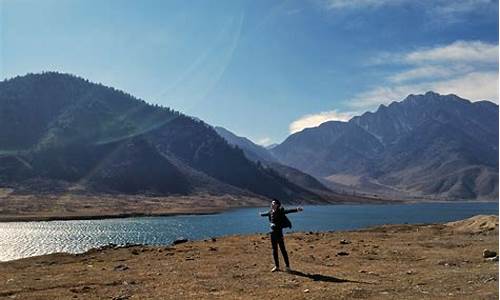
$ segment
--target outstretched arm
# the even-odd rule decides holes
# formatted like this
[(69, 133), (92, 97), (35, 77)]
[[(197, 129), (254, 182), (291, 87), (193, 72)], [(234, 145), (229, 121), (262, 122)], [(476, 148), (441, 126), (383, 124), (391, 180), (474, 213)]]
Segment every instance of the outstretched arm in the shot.
[(269, 212), (260, 212), (260, 214), (259, 212), (260, 216), (265, 217), (265, 216), (269, 216)]
[(302, 207), (298, 207), (294, 209), (286, 209), (284, 210), (285, 214), (291, 213), (295, 213), (298, 212), (303, 211), (303, 208)]

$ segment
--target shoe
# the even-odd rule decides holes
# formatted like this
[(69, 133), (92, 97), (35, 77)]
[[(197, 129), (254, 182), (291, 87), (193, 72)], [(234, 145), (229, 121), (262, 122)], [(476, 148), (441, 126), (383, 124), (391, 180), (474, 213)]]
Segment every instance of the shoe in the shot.
[(275, 266), (271, 271), (272, 272), (278, 272), (281, 270), (279, 268)]
[(293, 271), (292, 270), (291, 268), (287, 266), (286, 268), (285, 266), (285, 272), (289, 273)]

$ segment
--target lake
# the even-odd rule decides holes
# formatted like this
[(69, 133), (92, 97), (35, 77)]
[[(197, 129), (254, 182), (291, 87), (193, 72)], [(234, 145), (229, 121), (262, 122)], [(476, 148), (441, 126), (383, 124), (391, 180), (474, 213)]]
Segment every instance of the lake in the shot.
[[(79, 253), (95, 247), (111, 243), (118, 244), (133, 243), (167, 245), (177, 238), (202, 239), (218, 236), (238, 234), (263, 233), (268, 231), (268, 220), (257, 213), (267, 208), (243, 208), (212, 215), (192, 215), (161, 217), (142, 217), (118, 219), (69, 221), (23, 222), (0, 223), (0, 261), (4, 261), (37, 255), (59, 252)], [(461, 202), (457, 203), (430, 203), (387, 205), (347, 205), (305, 206), (303, 212), (289, 215), (293, 225), (292, 231), (324, 231), (356, 229), (383, 224), (398, 224), (435, 223), (453, 221), (470, 217), (479, 214), (491, 214), (498, 215), (498, 202), (482, 202), (478, 203)]]

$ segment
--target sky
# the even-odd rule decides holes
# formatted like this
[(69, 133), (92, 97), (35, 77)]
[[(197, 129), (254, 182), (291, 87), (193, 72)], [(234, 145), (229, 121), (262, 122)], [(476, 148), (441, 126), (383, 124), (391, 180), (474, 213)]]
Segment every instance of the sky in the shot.
[(487, 99), (498, 104), (498, 1), (482, 0), (327, 0), (274, 1), (256, 0), (179, 1), (156, 0), (0, 0), (0, 79), (45, 71), (70, 73), (123, 90), (150, 103), (160, 104), (201, 119), (212, 125), (220, 126), (263, 145), (282, 142), (289, 134), (332, 120), (348, 121), (352, 116), (376, 110), (379, 105), (401, 100), (410, 94), (420, 94), (431, 90), (444, 94), (453, 93), (473, 101)]

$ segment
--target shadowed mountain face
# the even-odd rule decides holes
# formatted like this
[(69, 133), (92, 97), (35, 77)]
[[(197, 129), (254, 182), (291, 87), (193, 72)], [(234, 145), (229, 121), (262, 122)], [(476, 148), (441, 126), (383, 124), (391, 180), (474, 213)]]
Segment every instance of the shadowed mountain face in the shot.
[(306, 198), (317, 198), (315, 194), (292, 183), (274, 171), (263, 167), (247, 159), (241, 150), (231, 146), (207, 124), (166, 108), (150, 105), (123, 92), (70, 75), (51, 72), (40, 74), (31, 74), (0, 82), (0, 186), (23, 186), (23, 190), (29, 190), (29, 185), (35, 182), (62, 182), (66, 185), (97, 191), (129, 193), (148, 193), (164, 195), (186, 195), (196, 193), (256, 195), (279, 198), (288, 201)]
[(396, 196), (424, 196), (442, 199), (498, 199), (498, 105), (487, 101), (471, 102), (453, 95), (440, 95), (429, 91), (424, 95), (411, 95), (401, 102), (394, 102), (388, 106), (380, 106), (376, 113), (368, 112), (347, 122), (326, 122), (315, 128), (309, 128), (292, 135), (272, 150), (274, 156), (284, 163), (314, 175), (323, 179), (336, 189), (354, 189), (372, 193), (379, 193)]

